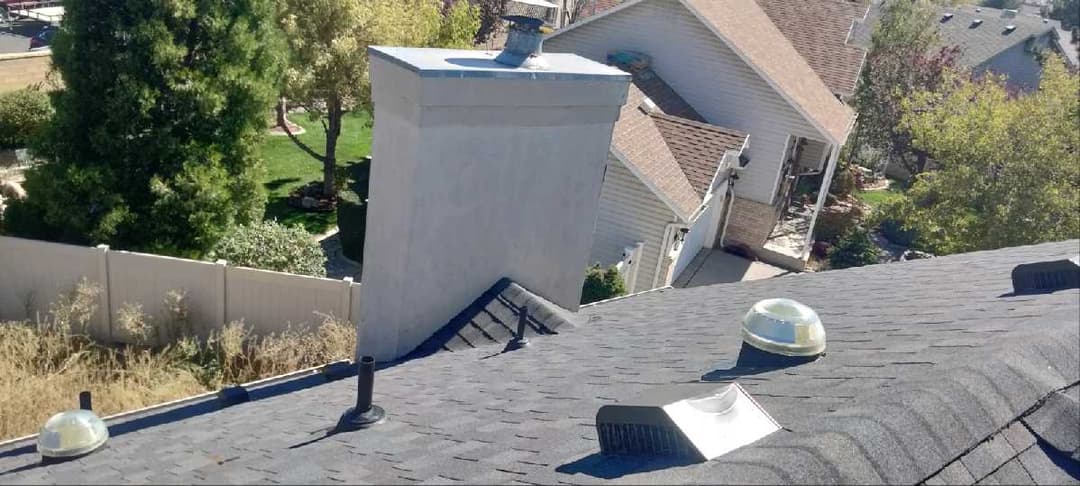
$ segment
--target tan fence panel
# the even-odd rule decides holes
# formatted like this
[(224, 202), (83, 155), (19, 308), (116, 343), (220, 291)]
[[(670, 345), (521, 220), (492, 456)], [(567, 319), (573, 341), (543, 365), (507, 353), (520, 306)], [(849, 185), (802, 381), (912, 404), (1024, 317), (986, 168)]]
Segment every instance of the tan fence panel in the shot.
[(239, 267), (228, 267), (227, 272), (226, 305), (226, 322), (243, 319), (258, 335), (284, 331), (290, 324), (296, 327), (305, 324), (314, 327), (323, 321), (317, 313), (331, 314), (340, 319), (348, 319), (351, 306), (351, 281), (311, 277)]
[(6, 54), (0, 54), (0, 92), (11, 91), (43, 84), (51, 68), (51, 52), (47, 51)]
[(109, 333), (107, 308), (108, 304), (105, 261), (106, 248), (83, 247), (8, 237), (0, 237), (0, 320), (36, 319), (39, 315), (43, 317), (48, 311), (50, 303), (55, 302), (60, 295), (72, 292), (83, 278), (99, 287), (98, 309), (88, 330), (95, 338), (108, 339)]
[[(219, 328), (224, 322), (224, 281), (225, 269), (223, 264), (121, 251), (110, 251), (108, 255), (110, 300), (112, 319), (113, 339), (123, 342), (130, 342), (131, 336), (122, 329), (117, 317), (125, 304), (141, 304), (143, 312), (151, 318), (151, 323), (159, 327), (174, 324), (174, 315), (168, 311), (164, 302), (169, 291), (182, 291), (185, 295), (184, 301), (193, 332), (204, 337), (210, 330)], [(168, 332), (164, 332), (162, 337), (169, 337)]]

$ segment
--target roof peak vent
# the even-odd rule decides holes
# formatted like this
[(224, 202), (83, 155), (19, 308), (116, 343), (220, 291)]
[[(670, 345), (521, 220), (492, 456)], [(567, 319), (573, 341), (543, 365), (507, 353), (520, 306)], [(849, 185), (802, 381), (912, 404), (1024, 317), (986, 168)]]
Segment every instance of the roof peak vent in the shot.
[(1011, 278), (1015, 294), (1027, 294), (1042, 293), (1075, 288), (1080, 288), (1080, 255), (1072, 258), (1053, 261), (1048, 261), (1017, 265), (1011, 272)]
[(650, 98), (646, 96), (644, 96), (639, 106), (640, 109), (646, 114), (652, 114), (658, 111), (658, 108), (654, 101)]

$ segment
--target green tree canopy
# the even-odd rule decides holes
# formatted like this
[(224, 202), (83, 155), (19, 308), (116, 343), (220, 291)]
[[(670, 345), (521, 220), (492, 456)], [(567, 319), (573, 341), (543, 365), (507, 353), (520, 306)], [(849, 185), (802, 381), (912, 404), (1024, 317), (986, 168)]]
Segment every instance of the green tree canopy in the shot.
[(16, 234), (79, 243), (108, 243), (119, 247), (182, 255), (197, 255), (210, 248), (231, 225), (260, 220), (264, 201), (256, 180), (258, 165), (254, 146), (265, 126), (281, 70), (279, 33), (274, 25), (274, 0), (74, 0), (65, 2), (65, 19), (53, 46), (53, 60), (65, 85), (52, 99), (56, 111), (37, 150), (50, 161), (27, 173), (28, 201), (11, 208), (19, 225), (8, 229)]
[(327, 136), (322, 154), (305, 145), (297, 137), (290, 137), (301, 149), (324, 165), (323, 189), (325, 194), (333, 194), (335, 190), (336, 149), (344, 113), (357, 107), (366, 108), (370, 101), (367, 46), (375, 45), (416, 46), (470, 48), (479, 25), (479, 11), (465, 0), (445, 3), (441, 0), (282, 0), (281, 24), (289, 43), (290, 59), (286, 74), (285, 96), (292, 102), (303, 106), (314, 119), (321, 119)]
[(854, 140), (856, 144), (873, 147), (883, 151), (891, 161), (898, 163), (914, 174), (924, 169), (926, 155), (919, 152), (911, 145), (911, 136), (899, 125), (902, 114), (901, 103), (905, 96), (913, 91), (934, 89), (941, 83), (945, 69), (955, 66), (959, 51), (955, 48), (934, 49), (938, 41), (936, 26), (937, 6), (932, 2), (924, 0), (887, 2), (883, 4), (881, 18), (872, 35), (872, 44), (856, 92), (854, 101), (859, 117)]
[(992, 76), (971, 81), (964, 73), (951, 73), (945, 90), (917, 92), (905, 104), (904, 126), (913, 134), (914, 144), (942, 165), (941, 169), (920, 175), (908, 193), (903, 213), (908, 227), (917, 231), (919, 244), (936, 253), (943, 254), (997, 248), (1080, 237), (1080, 126), (1080, 101), (1077, 75), (1068, 73), (1060, 59), (1051, 56), (1045, 63), (1042, 82), (1038, 91), (1024, 96), (1011, 96), (1001, 80)]

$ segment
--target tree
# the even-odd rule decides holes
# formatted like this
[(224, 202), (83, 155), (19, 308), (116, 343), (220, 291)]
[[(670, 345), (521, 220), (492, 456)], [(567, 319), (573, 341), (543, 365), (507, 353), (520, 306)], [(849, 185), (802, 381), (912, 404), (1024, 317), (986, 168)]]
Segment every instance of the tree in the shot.
[(52, 97), (55, 112), (36, 151), (50, 161), (27, 172), (28, 200), (13, 207), (26, 225), (7, 229), (21, 235), (79, 243), (108, 243), (119, 247), (195, 257), (211, 247), (230, 226), (260, 220), (264, 202), (257, 180), (259, 165), (254, 145), (265, 128), (265, 113), (271, 108), (281, 71), (280, 36), (274, 25), (274, 0), (173, 0), (166, 2), (143, 0), (81, 0), (66, 2), (65, 20), (53, 44), (53, 61), (63, 80), (63, 88)]
[(1019, 0), (983, 0), (981, 3), (982, 6), (999, 9), (1018, 9), (1023, 3)]
[(475, 43), (479, 44), (487, 42), (498, 29), (503, 21), (501, 17), (506, 14), (508, 0), (472, 0), (479, 10), (479, 25), (474, 38)]
[(1008, 94), (1002, 78), (993, 76), (972, 80), (964, 73), (950, 72), (946, 90), (914, 93), (905, 103), (904, 127), (912, 133), (914, 145), (929, 153), (942, 168), (919, 176), (908, 193), (904, 213), (905, 227), (916, 231), (916, 245), (940, 254), (997, 248), (1080, 237), (1080, 164), (1076, 163), (1080, 147), (1080, 100), (1077, 96), (1078, 76), (1067, 72), (1059, 57), (1047, 58), (1039, 91), (1019, 97)]
[(854, 138), (858, 145), (867, 145), (884, 151), (889, 160), (898, 163), (914, 175), (925, 168), (926, 156), (912, 147), (910, 134), (900, 128), (901, 103), (905, 95), (913, 91), (933, 89), (941, 84), (945, 70), (956, 65), (959, 51), (956, 47), (933, 49), (938, 41), (935, 19), (938, 11), (933, 3), (925, 1), (884, 2), (881, 19), (872, 36), (872, 44), (855, 95), (854, 103), (859, 113), (859, 121)]
[(290, 59), (285, 78), (285, 95), (290, 101), (303, 107), (312, 119), (321, 121), (326, 137), (322, 154), (303, 143), (285, 127), (285, 131), (299, 148), (323, 165), (323, 194), (330, 197), (336, 193), (335, 181), (336, 151), (344, 113), (358, 107), (366, 108), (370, 101), (367, 46), (371, 45), (428, 46), (470, 48), (479, 25), (478, 10), (465, 0), (444, 3), (440, 0), (282, 0), (281, 26), (288, 40)]
[(1052, 0), (1052, 7), (1049, 12), (1049, 17), (1060, 21), (1064, 29), (1069, 30), (1080, 28), (1080, 0)]

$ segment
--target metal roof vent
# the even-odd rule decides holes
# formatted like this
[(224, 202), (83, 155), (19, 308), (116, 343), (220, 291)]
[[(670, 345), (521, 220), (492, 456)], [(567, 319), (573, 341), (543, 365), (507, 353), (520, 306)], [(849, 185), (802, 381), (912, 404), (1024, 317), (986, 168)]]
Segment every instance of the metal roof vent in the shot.
[(954, 13), (948, 12), (946, 13), (944, 13), (942, 17), (942, 21), (946, 21), (950, 20), (954, 17)]
[(1010, 273), (1015, 294), (1025, 294), (1049, 292), (1067, 289), (1080, 288), (1080, 254), (1075, 258), (1018, 265)]
[(972, 28), (980, 26), (983, 22), (983, 20), (981, 19), (974, 19), (971, 24), (971, 26)]
[(700, 461), (710, 460), (756, 441), (780, 429), (780, 425), (735, 382), (716, 388), (709, 387), (703, 394), (701, 385), (683, 384), (651, 390), (636, 398), (614, 405), (606, 405), (597, 410), (596, 421), (601, 451), (604, 455), (663, 456)]
[[(541, 70), (549, 69), (549, 65), (542, 55), (543, 34), (540, 29), (544, 23), (544, 19), (523, 15), (508, 15), (501, 17), (510, 22), (507, 40), (504, 48), (494, 60), (499, 63), (514, 67), (523, 67), (528, 69)], [(518, 3), (550, 9), (558, 8), (557, 5), (541, 0), (514, 0)]]
[(744, 317), (742, 325), (742, 337), (745, 343), (757, 349), (782, 356), (811, 357), (819, 355), (825, 351), (826, 345), (825, 330), (819, 317), (810, 307), (790, 299), (779, 298), (762, 300), (754, 304)]
[(644, 113), (649, 114), (654, 113), (657, 109), (657, 105), (651, 99), (646, 96), (642, 100), (639, 107)]
[(97, 450), (105, 444), (109, 437), (109, 433), (104, 421), (91, 410), (91, 398), (89, 392), (81, 392), (80, 397), (80, 409), (58, 413), (49, 418), (40, 429), (37, 441), (37, 450), (42, 455), (45, 462), (52, 462), (68, 460), (86, 455)]
[(1016, 25), (1010, 24), (1005, 27), (1004, 34), (1009, 34), (1016, 30)]

